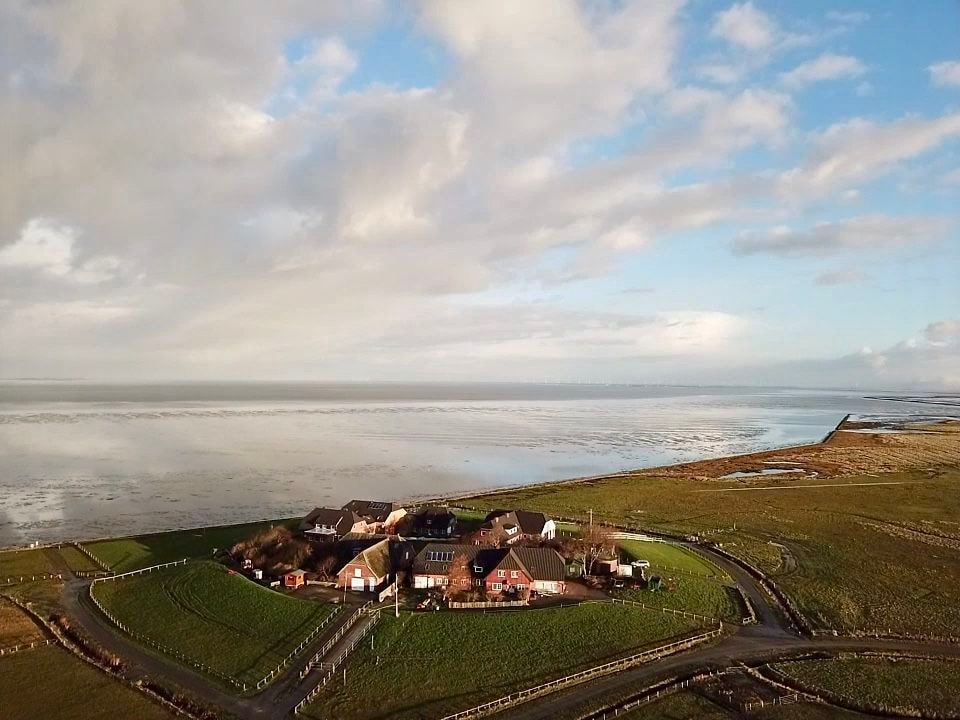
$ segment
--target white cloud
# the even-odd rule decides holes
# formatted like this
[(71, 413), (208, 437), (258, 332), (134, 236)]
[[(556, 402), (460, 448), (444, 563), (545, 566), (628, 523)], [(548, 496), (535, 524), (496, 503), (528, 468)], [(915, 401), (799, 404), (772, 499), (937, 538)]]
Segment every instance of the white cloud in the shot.
[(121, 266), (118, 258), (111, 256), (93, 257), (77, 265), (75, 254), (75, 243), (79, 235), (75, 229), (46, 218), (33, 218), (24, 225), (17, 240), (0, 249), (0, 268), (18, 269), (39, 272), (51, 277), (65, 279), (80, 283), (99, 283), (113, 278)]
[(743, 234), (734, 241), (733, 250), (736, 255), (772, 254), (787, 256), (821, 255), (853, 250), (875, 250), (917, 245), (939, 240), (954, 223), (949, 219), (934, 217), (894, 217), (882, 215), (869, 215), (833, 222), (820, 223), (807, 229), (795, 230), (785, 226), (776, 227), (764, 234)]
[(791, 71), (781, 74), (780, 79), (786, 86), (793, 88), (800, 88), (810, 84), (827, 80), (848, 79), (854, 79), (860, 77), (866, 72), (866, 66), (856, 57), (825, 53), (812, 60), (802, 63)]
[(943, 61), (927, 67), (933, 84), (946, 87), (960, 87), (960, 61)]
[(765, 13), (755, 7), (751, 1), (732, 5), (729, 9), (716, 13), (711, 34), (734, 45), (752, 51), (766, 50), (772, 46), (777, 36), (777, 28), (775, 22)]
[(866, 22), (870, 19), (869, 13), (862, 11), (845, 11), (835, 10), (826, 12), (826, 18), (831, 21), (843, 24), (854, 25)]
[(874, 179), (889, 171), (902, 162), (919, 156), (960, 135), (960, 113), (954, 113), (931, 119), (909, 117), (886, 124), (879, 124), (859, 118), (833, 125), (814, 139), (814, 150), (804, 164), (783, 173), (780, 178), (780, 192), (787, 197), (797, 199), (816, 197), (840, 188)]

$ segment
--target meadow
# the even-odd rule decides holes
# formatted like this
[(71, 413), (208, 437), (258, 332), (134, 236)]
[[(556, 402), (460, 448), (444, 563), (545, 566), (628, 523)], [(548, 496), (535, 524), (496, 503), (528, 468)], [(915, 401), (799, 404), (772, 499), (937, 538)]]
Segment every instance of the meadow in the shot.
[(514, 506), (539, 510), (556, 516), (584, 518), (592, 507), (595, 519), (639, 530), (655, 530), (679, 535), (696, 534), (755, 564), (771, 576), (817, 629), (944, 635), (960, 635), (960, 469), (932, 468), (927, 470), (838, 477), (817, 481), (789, 476), (720, 480), (656, 476), (653, 472), (593, 481), (537, 487), (463, 500), (473, 507)]
[(56, 572), (43, 549), (24, 549), (22, 550), (12, 550), (0, 552), (0, 584), (7, 578), (43, 574), (50, 574)]
[(10, 648), (19, 645), (43, 640), (44, 636), (37, 625), (18, 607), (4, 599), (0, 597), (0, 649)]
[(334, 606), (296, 599), (257, 585), (217, 564), (202, 561), (120, 580), (96, 583), (92, 589), (94, 595), (110, 613), (134, 633), (160, 644), (239, 682), (254, 684), (270, 671), (334, 610)]
[(575, 607), (492, 613), (470, 612), (403, 613), (399, 619), (384, 614), (373, 635), (373, 647), (364, 642), (347, 663), (347, 683), (334, 682), (309, 706), (306, 717), (317, 719), (335, 717), (344, 720), (372, 720), (382, 718), (433, 718), (467, 707), (664, 642), (673, 637), (696, 632), (698, 624), (680, 617), (620, 605), (585, 604)]
[(777, 669), (809, 686), (820, 688), (851, 700), (889, 707), (911, 708), (918, 711), (952, 716), (960, 713), (960, 661), (879, 658), (850, 658), (786, 662), (775, 665)]
[(654, 570), (661, 569), (665, 571), (678, 570), (685, 572), (723, 580), (728, 579), (727, 575), (718, 567), (695, 553), (680, 546), (664, 542), (632, 540), (617, 540), (617, 546), (633, 560), (645, 560), (649, 562)]
[(39, 718), (69, 718), (73, 720), (102, 720), (106, 718), (135, 718), (139, 720), (173, 720), (175, 716), (159, 705), (113, 678), (74, 657), (57, 646), (46, 646), (0, 658), (0, 715), (5, 720), (35, 720)]
[(260, 531), (277, 525), (294, 526), (298, 520), (268, 521), (158, 533), (125, 538), (84, 543), (84, 547), (114, 572), (120, 573), (186, 558), (210, 558), (216, 550), (230, 549), (236, 542), (249, 538)]
[(97, 571), (102, 569), (98, 565), (86, 555), (75, 547), (71, 545), (63, 545), (57, 551), (64, 560), (69, 568), (74, 572), (81, 571)]

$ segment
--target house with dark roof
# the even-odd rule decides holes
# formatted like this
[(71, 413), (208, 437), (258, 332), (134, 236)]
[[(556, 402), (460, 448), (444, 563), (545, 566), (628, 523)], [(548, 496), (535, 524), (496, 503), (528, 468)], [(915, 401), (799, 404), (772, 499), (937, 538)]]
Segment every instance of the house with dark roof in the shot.
[(444, 507), (428, 506), (419, 510), (411, 515), (407, 516), (407, 523), (406, 532), (410, 537), (427, 538), (451, 538), (455, 532), (457, 520), (456, 515), (448, 508)]
[[(422, 589), (447, 586), (453, 569), (458, 582), (466, 588), (470, 586), (483, 588), (488, 594), (518, 594), (528, 590), (541, 594), (563, 594), (566, 590), (565, 565), (563, 558), (552, 548), (526, 547), (506, 547), (502, 548), (436, 543), (426, 545), (414, 559), (412, 573), (414, 587)], [(458, 571), (455, 566), (463, 562), (469, 572)]]
[(347, 509), (315, 508), (300, 522), (299, 529), (308, 539), (326, 542), (335, 542), (350, 533), (364, 533), (369, 532), (367, 522), (355, 513)]
[(540, 540), (546, 540), (553, 539), (556, 534), (556, 526), (554, 521), (542, 513), (519, 510), (502, 510), (495, 510), (488, 514), (480, 528), (476, 542), (480, 544), (491, 544), (496, 545), (511, 544), (521, 539)]
[(343, 510), (350, 511), (354, 513), (365, 521), (368, 527), (367, 531), (376, 533), (390, 531), (396, 526), (397, 522), (407, 514), (406, 509), (397, 503), (375, 500), (352, 500), (343, 506)]

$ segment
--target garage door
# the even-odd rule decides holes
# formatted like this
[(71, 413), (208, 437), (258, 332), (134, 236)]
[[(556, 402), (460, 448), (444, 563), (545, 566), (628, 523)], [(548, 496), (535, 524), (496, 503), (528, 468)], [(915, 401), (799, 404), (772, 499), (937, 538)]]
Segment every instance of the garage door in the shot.
[(363, 578), (351, 578), (351, 590), (362, 591), (365, 589), (365, 582)]

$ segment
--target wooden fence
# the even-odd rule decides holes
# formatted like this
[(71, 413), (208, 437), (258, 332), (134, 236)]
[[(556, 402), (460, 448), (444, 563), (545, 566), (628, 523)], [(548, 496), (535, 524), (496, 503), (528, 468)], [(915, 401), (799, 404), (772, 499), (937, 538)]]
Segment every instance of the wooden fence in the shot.
[(345, 634), (368, 610), (373, 602), (369, 601), (357, 609), (337, 631), (322, 647), (307, 663), (304, 668), (300, 673), (300, 680), (302, 681), (322, 659), (336, 644)]
[[(347, 658), (356, 647), (365, 637), (379, 620), (381, 611), (378, 609), (370, 614), (370, 621), (353, 640), (332, 662), (322, 664), (327, 671), (318, 683), (294, 708), (294, 715), (299, 714), (322, 690), (333, 677), (337, 669)], [(355, 615), (365, 614), (365, 610), (361, 609)]]
[(52, 638), (28, 643), (24, 643), (4, 648), (0, 646), (0, 656), (8, 655), (48, 645), (55, 643)]
[(480, 716), (551, 693), (596, 677), (620, 671), (636, 665), (652, 661), (685, 650), (719, 636), (723, 633), (722, 624), (715, 629), (698, 635), (677, 641), (594, 667), (545, 683), (510, 694), (497, 699), (445, 717), (441, 720), (463, 720)]
[(305, 637), (303, 641), (282, 660), (275, 669), (272, 670), (256, 683), (256, 687), (258, 690), (265, 686), (276, 677), (283, 668), (311, 642), (312, 642), (340, 611), (342, 607), (338, 606), (312, 631)]
[(447, 606), (451, 609), (484, 609), (497, 608), (524, 607), (529, 605), (529, 601), (519, 600), (517, 601), (487, 602), (482, 601), (478, 602), (462, 602), (450, 601)]
[[(87, 548), (83, 545), (79, 543), (74, 543), (74, 547), (75, 547), (105, 572), (111, 572), (110, 566), (104, 562)], [(79, 573), (74, 573), (79, 576)]]

